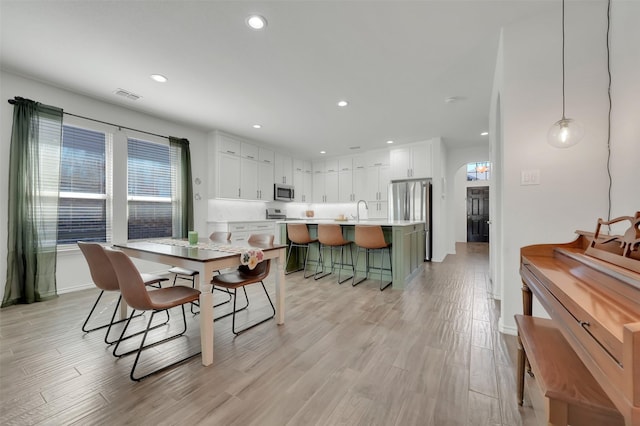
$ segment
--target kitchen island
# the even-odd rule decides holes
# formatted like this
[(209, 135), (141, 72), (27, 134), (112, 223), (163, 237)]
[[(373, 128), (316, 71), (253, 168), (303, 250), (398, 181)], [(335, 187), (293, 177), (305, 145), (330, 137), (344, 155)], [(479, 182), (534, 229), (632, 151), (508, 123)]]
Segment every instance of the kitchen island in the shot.
[[(303, 223), (307, 224), (311, 237), (317, 237), (317, 225), (324, 223), (341, 225), (345, 239), (355, 241), (355, 225), (381, 225), (386, 241), (392, 243), (392, 262), (393, 276), (391, 277), (387, 271), (383, 275), (383, 279), (392, 279), (392, 289), (402, 289), (421, 270), (425, 257), (425, 222), (407, 221), (389, 221), (385, 219), (350, 220), (346, 221), (315, 219), (303, 219), (299, 220), (276, 221), (281, 244), (289, 244), (286, 228), (286, 223)], [(303, 254), (301, 249), (294, 249), (289, 264), (284, 266), (289, 270), (296, 269), (302, 265)], [(361, 253), (357, 268), (359, 277), (363, 276), (365, 268), (365, 256)], [(309, 253), (310, 259), (316, 259), (318, 255), (316, 244)], [(370, 274), (370, 280), (379, 280), (379, 271), (373, 270)], [(377, 267), (381, 262), (377, 256), (374, 263)], [(353, 251), (355, 261), (356, 257), (356, 247), (354, 242)], [(315, 268), (315, 264), (309, 262), (309, 269)], [(328, 261), (325, 268), (329, 267)], [(387, 262), (384, 267), (388, 267)], [(366, 281), (360, 285), (365, 285)]]

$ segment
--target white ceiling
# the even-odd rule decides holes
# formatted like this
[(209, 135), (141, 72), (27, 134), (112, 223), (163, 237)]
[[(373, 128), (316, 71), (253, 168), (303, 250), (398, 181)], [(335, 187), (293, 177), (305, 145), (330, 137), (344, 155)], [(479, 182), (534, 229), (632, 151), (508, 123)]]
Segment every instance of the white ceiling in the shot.
[[(191, 125), (203, 130), (218, 129), (271, 144), (298, 156), (317, 157), (322, 148), (331, 156), (355, 152), (348, 147), (382, 148), (388, 139), (403, 143), (441, 136), (449, 148), (487, 144), (487, 138), (479, 135), (488, 128), (489, 105), (500, 27), (536, 13), (559, 13), (559, 2), (514, 0), (376, 1), (18, 1), (0, 1), (1, 36), (0, 60), (2, 68), (118, 105)], [(245, 18), (255, 12), (267, 18), (268, 27), (260, 32), (247, 28)], [(113, 95), (118, 87), (142, 96), (135, 102)], [(160, 85), (148, 77), (155, 72), (168, 76), (169, 82)], [(335, 103), (342, 98), (351, 102), (347, 108), (338, 108)], [(459, 97), (458, 102), (444, 103), (447, 97)], [(250, 126), (258, 122), (264, 127), (257, 131)]]

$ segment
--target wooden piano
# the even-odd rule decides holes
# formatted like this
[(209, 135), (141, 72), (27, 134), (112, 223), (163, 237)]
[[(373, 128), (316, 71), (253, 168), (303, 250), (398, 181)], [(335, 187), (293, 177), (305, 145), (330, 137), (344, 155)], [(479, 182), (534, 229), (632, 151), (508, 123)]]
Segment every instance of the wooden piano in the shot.
[[(554, 360), (554, 345), (560, 349), (557, 341), (543, 351), (537, 349), (550, 334), (536, 326), (545, 321), (558, 331), (561, 342), (574, 357), (574, 364), (582, 363), (592, 378), (567, 377), (568, 383), (557, 384), (555, 389), (547, 390), (548, 410), (553, 409), (554, 398), (567, 400), (581, 408), (599, 405), (598, 398), (603, 399), (602, 406), (609, 405), (615, 414), (602, 424), (621, 424), (629, 426), (640, 426), (640, 211), (633, 216), (620, 217), (608, 222), (599, 218), (595, 232), (576, 231), (578, 238), (571, 243), (533, 245), (522, 248), (520, 273), (523, 281), (523, 316), (516, 315), (519, 331), (518, 396), (522, 404), (525, 365), (540, 367), (552, 363), (554, 371), (570, 375), (569, 361)], [(552, 320), (532, 318), (532, 293), (537, 298)], [(628, 222), (630, 226), (623, 235), (604, 235), (605, 228), (610, 225), (621, 226)], [(567, 410), (565, 405), (564, 413), (551, 415), (565, 420), (549, 420), (549, 424), (566, 424)], [(548, 382), (561, 381), (554, 372)], [(585, 424), (596, 424), (595, 416)]]

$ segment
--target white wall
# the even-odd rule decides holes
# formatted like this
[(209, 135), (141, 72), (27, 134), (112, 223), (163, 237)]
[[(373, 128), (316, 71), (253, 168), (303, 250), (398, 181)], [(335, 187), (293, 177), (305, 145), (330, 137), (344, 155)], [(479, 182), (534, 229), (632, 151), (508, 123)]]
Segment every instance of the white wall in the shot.
[[(519, 250), (523, 246), (540, 243), (567, 242), (573, 240), (575, 229), (594, 230), (597, 218), (607, 216), (607, 115), (608, 111), (606, 53), (606, 1), (566, 2), (566, 116), (578, 119), (585, 125), (586, 133), (581, 143), (569, 149), (559, 150), (546, 143), (546, 133), (550, 126), (561, 117), (561, 88), (560, 23), (558, 14), (537, 16), (504, 29), (504, 51), (502, 75), (494, 89), (494, 95), (500, 93), (503, 128), (503, 221), (504, 243), (501, 251), (503, 284), (500, 326), (502, 331), (515, 333), (514, 314), (522, 312)], [(611, 56), (613, 112), (612, 157), (611, 165), (613, 178), (612, 217), (631, 214), (640, 208), (639, 170), (640, 166), (640, 80), (637, 75), (640, 68), (640, 2), (614, 0), (612, 8)], [(540, 169), (540, 185), (520, 186), (520, 172), (529, 169)], [(544, 314), (537, 305), (535, 313)], [(499, 122), (493, 115), (489, 122)]]
[[(4, 294), (4, 288), (6, 280), (7, 240), (7, 225), (8, 176), (10, 143), (13, 115), (13, 106), (7, 103), (7, 99), (20, 96), (61, 108), (68, 112), (154, 133), (187, 138), (190, 142), (193, 178), (200, 177), (202, 183), (194, 186), (194, 193), (201, 194), (202, 200), (194, 200), (194, 218), (196, 230), (203, 233), (207, 231), (206, 220), (207, 216), (206, 187), (206, 132), (183, 125), (153, 117), (107, 103), (96, 100), (6, 72), (0, 72), (0, 168), (0, 200), (4, 201), (0, 210), (0, 300)], [(93, 286), (85, 261), (78, 249), (58, 254), (57, 278), (58, 294)], [(137, 262), (140, 268), (146, 271), (159, 270), (164, 271), (167, 267), (148, 263)], [(74, 122), (89, 126), (93, 124), (85, 120)], [(122, 229), (122, 224), (115, 225)]]

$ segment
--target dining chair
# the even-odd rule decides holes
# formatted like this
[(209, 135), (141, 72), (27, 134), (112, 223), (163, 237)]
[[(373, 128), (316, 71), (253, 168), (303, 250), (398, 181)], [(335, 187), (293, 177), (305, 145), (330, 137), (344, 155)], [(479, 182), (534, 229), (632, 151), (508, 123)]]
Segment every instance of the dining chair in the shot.
[[(165, 370), (186, 361), (200, 353), (196, 353), (153, 370), (141, 376), (135, 376), (137, 366), (143, 351), (181, 336), (186, 332), (187, 326), (184, 305), (199, 299), (200, 290), (184, 286), (175, 286), (156, 289), (148, 291), (140, 274), (131, 260), (124, 252), (113, 250), (106, 250), (105, 252), (116, 274), (122, 296), (132, 311), (120, 336), (123, 337), (136, 311), (150, 311), (151, 314), (138, 349), (120, 354), (116, 353), (123, 339), (118, 340), (114, 349), (114, 355), (120, 357), (132, 353), (137, 353), (130, 374), (131, 381), (139, 381), (151, 375)], [(145, 343), (148, 333), (152, 329), (151, 325), (155, 314), (178, 306), (182, 308), (183, 328), (179, 333), (147, 345)], [(159, 351), (155, 354), (162, 356), (163, 352)]]
[[(392, 281), (385, 283), (383, 281), (383, 271), (389, 271), (392, 275), (391, 243), (386, 242), (381, 226), (377, 225), (355, 225), (355, 243), (357, 248), (356, 253), (356, 266), (358, 263), (360, 253), (363, 249), (365, 253), (365, 276), (356, 282), (356, 274), (357, 270), (354, 266), (354, 274), (351, 286), (355, 286), (367, 279), (370, 269), (378, 269), (380, 272), (380, 291), (382, 291), (391, 285)], [(380, 267), (371, 266), (370, 258), (370, 254), (380, 252)], [(382, 252), (387, 249), (389, 260), (389, 268), (384, 268), (384, 257)]]
[[(177, 279), (185, 280), (191, 282), (191, 287), (195, 288), (195, 278), (200, 272), (180, 267), (173, 267), (168, 270), (168, 272), (174, 274), (173, 284), (175, 287)], [(210, 234), (209, 238), (211, 241), (223, 244), (229, 244), (231, 237), (231, 232), (215, 231)], [(215, 304), (214, 307), (215, 307), (231, 302), (231, 291), (224, 289), (217, 289), (227, 294), (228, 299), (222, 302)], [(198, 314), (199, 312), (194, 311), (194, 306), (199, 306), (199, 302), (193, 302), (190, 308), (192, 314)], [(212, 286), (212, 292), (216, 289)], [(219, 271), (214, 271), (215, 273), (219, 273)]]
[[(95, 286), (101, 290), (95, 302), (82, 326), (82, 331), (89, 332), (107, 328), (104, 340), (106, 344), (111, 344), (116, 342), (116, 340), (109, 340), (109, 335), (113, 325), (124, 322), (126, 320), (115, 320), (116, 315), (121, 302), (122, 295), (120, 294), (112, 315), (111, 320), (105, 324), (91, 328), (87, 328), (89, 321), (100, 301), (105, 291), (120, 291), (118, 281), (114, 270), (106, 255), (104, 247), (100, 243), (78, 241), (77, 243), (88, 265), (91, 277)], [(141, 277), (145, 285), (160, 287), (162, 282), (168, 281), (168, 278), (158, 275), (143, 273)]]
[[(230, 315), (232, 316), (232, 331), (236, 336), (247, 330), (274, 318), (276, 311), (269, 295), (263, 281), (268, 276), (270, 269), (270, 258), (259, 263), (252, 269), (245, 265), (241, 265), (234, 271), (220, 274), (213, 277), (210, 284), (231, 290), (233, 290), (233, 310), (215, 319), (216, 321)], [(247, 309), (249, 305), (249, 300), (245, 286), (260, 283), (270, 304), (272, 311), (271, 315), (261, 320), (250, 325), (246, 325), (237, 331), (235, 327), (236, 313)], [(274, 236), (269, 234), (252, 234), (247, 241), (250, 246), (260, 248), (268, 248), (273, 245)], [(241, 287), (243, 290), (246, 302), (244, 307), (240, 309), (236, 309), (237, 295), (237, 289)]]

